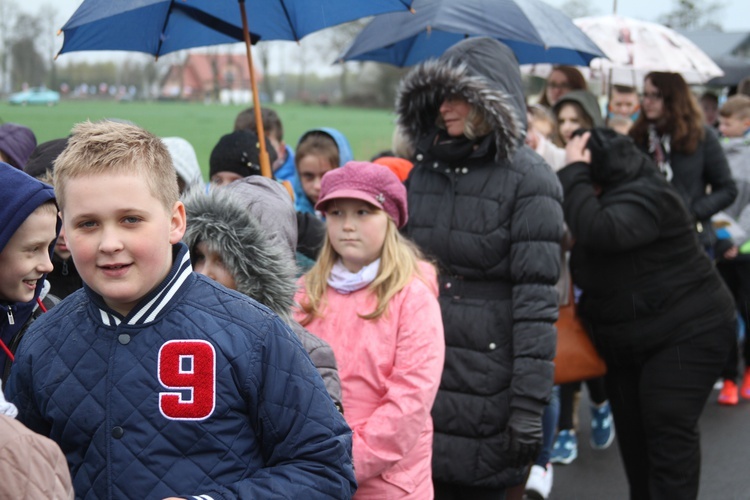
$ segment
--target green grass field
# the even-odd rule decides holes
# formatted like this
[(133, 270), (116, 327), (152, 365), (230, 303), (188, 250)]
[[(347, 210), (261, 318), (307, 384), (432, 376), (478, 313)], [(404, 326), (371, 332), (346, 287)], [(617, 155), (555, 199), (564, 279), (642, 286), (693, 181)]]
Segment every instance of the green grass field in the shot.
[[(4, 103), (0, 104), (0, 121), (19, 123), (32, 129), (39, 143), (68, 135), (74, 123), (89, 119), (118, 118), (130, 120), (162, 137), (173, 136), (183, 137), (194, 146), (205, 177), (207, 177), (210, 152), (221, 136), (232, 131), (235, 116), (246, 106), (205, 105), (196, 103), (140, 102), (123, 103), (92, 101), (64, 101), (55, 107), (37, 106), (19, 107)], [(294, 147), (300, 135), (310, 128), (325, 126), (336, 128), (346, 135), (358, 160), (367, 160), (375, 153), (389, 148), (395, 117), (390, 111), (337, 107), (326, 107), (291, 103), (273, 107), (279, 114), (285, 127), (284, 140)]]

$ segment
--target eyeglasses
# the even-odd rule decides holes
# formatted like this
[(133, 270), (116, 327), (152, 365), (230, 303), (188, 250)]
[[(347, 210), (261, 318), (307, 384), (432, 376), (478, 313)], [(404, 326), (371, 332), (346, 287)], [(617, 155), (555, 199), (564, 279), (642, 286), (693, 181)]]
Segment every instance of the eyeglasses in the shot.
[(642, 95), (642, 100), (661, 100), (663, 97), (661, 93), (657, 91), (658, 92), (644, 92)]
[(566, 83), (547, 82), (547, 87), (553, 89), (569, 89), (571, 88), (570, 84)]

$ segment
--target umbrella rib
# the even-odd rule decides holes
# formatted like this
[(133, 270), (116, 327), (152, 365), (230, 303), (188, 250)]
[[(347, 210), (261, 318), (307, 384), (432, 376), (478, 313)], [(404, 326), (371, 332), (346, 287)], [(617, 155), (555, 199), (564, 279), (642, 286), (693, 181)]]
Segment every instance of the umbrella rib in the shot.
[(157, 61), (160, 54), (162, 45), (164, 40), (166, 27), (170, 17), (175, 0), (170, 0), (169, 8), (167, 10), (167, 14), (164, 21), (159, 38), (156, 53), (154, 54)]
[(285, 0), (278, 0), (283, 10), (284, 14), (291, 29), (293, 35), (296, 42), (300, 42), (300, 38), (294, 26), (290, 17), (289, 12), (285, 3)]

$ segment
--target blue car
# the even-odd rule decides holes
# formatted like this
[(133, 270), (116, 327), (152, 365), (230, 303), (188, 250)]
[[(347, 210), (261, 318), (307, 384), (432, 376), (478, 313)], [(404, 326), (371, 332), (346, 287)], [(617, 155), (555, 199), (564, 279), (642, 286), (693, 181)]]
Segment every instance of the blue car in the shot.
[(50, 106), (57, 104), (60, 99), (60, 95), (58, 92), (41, 87), (31, 88), (28, 90), (12, 94), (9, 98), (9, 103), (17, 105), (38, 104), (44, 104)]

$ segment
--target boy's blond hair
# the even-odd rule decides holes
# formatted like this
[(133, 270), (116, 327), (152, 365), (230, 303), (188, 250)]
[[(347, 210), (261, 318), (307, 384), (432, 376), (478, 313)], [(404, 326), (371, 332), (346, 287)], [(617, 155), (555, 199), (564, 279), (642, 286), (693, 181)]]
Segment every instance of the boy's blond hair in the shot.
[(724, 105), (720, 108), (719, 115), (725, 118), (735, 117), (741, 120), (750, 119), (750, 96), (740, 94), (736, 94), (728, 98)]
[[(380, 256), (381, 260), (378, 272), (374, 280), (368, 287), (377, 297), (376, 310), (369, 312), (358, 311), (358, 315), (364, 319), (375, 320), (386, 312), (390, 299), (410, 283), (414, 276), (424, 279), (419, 268), (419, 262), (425, 260), (423, 255), (416, 245), (401, 235), (394, 221), (389, 217), (382, 251)], [(325, 307), (325, 294), (328, 286), (327, 280), (335, 263), (339, 257), (326, 234), (321, 252), (315, 264), (305, 276), (306, 299), (299, 305), (306, 314), (301, 322), (302, 326), (309, 324), (315, 317), (323, 316)]]
[(66, 148), (57, 158), (54, 163), (54, 187), (60, 209), (64, 211), (65, 201), (65, 186), (70, 179), (91, 175), (110, 173), (126, 173), (143, 176), (149, 188), (151, 195), (160, 201), (167, 211), (171, 212), (179, 196), (177, 176), (168, 150), (160, 138), (137, 126), (106, 120), (95, 122), (88, 121), (77, 124), (73, 129)]

